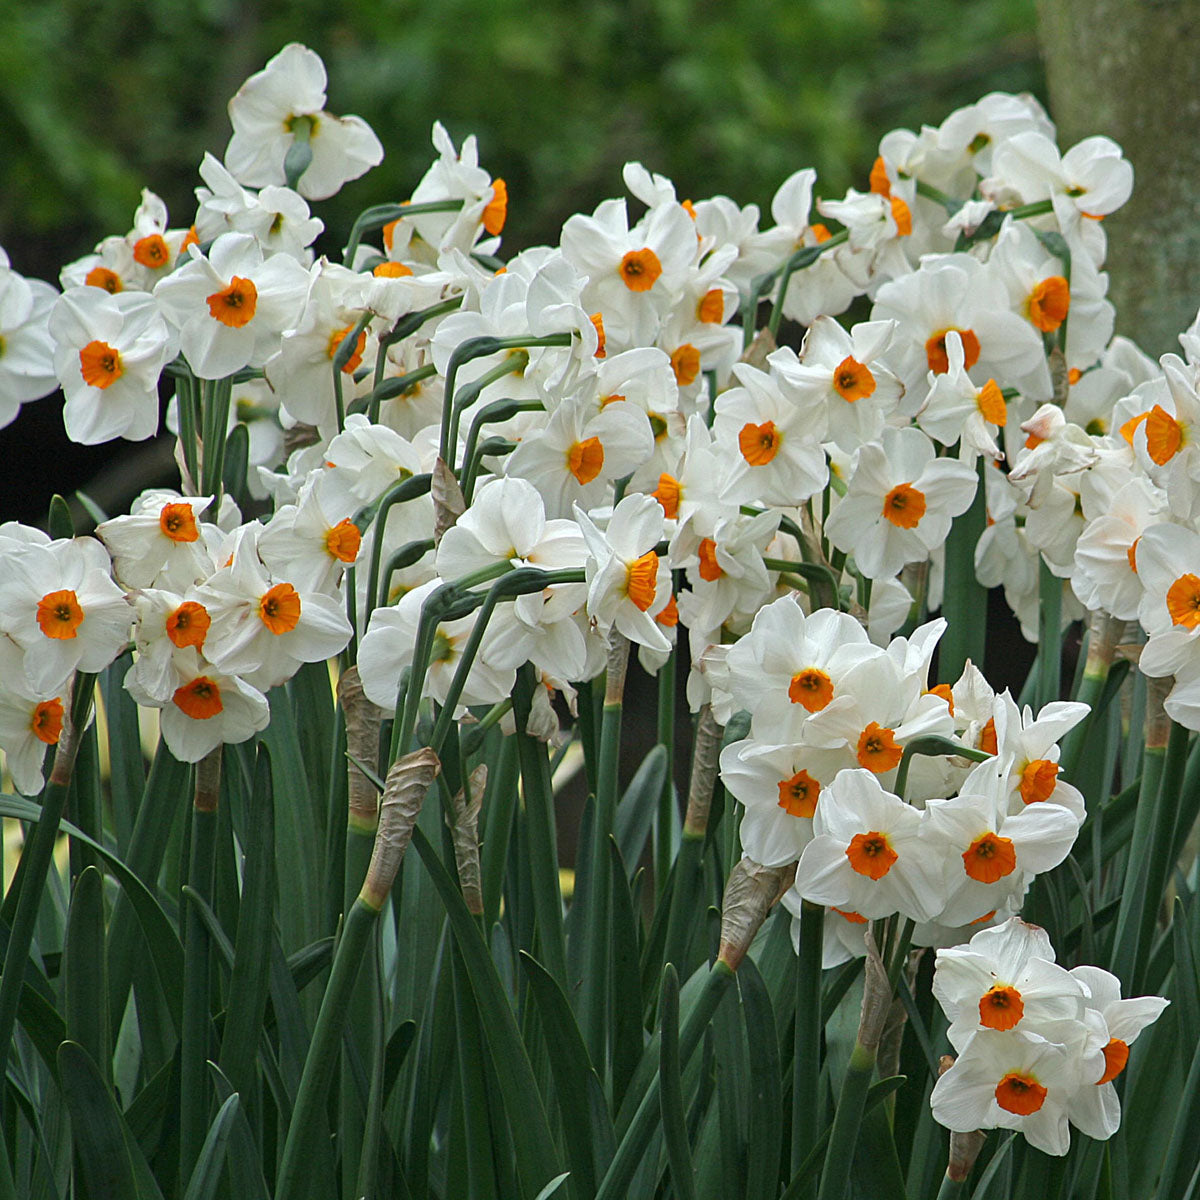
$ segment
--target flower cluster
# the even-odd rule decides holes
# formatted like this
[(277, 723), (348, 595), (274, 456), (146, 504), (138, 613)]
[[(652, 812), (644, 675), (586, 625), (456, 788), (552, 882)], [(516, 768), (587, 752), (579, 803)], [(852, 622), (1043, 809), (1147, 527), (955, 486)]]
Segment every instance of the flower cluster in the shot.
[(1087, 965), (1067, 970), (1055, 963), (1055, 952), (1045, 930), (1013, 917), (1000, 926), (977, 933), (966, 946), (938, 951), (933, 990), (950, 1023), (949, 1038), (957, 1056), (935, 1085), (931, 1099), (934, 1118), (957, 1133), (998, 1127), (1019, 1130), (1031, 1145), (1052, 1155), (1068, 1152), (1071, 1126), (1099, 1141), (1111, 1137), (1120, 1123), (1120, 1101), (1113, 1083), (1127, 1065), (1130, 1045), (1142, 1030), (1155, 1021), (1169, 1002), (1159, 997), (1121, 998), (1120, 980), (1105, 970)]

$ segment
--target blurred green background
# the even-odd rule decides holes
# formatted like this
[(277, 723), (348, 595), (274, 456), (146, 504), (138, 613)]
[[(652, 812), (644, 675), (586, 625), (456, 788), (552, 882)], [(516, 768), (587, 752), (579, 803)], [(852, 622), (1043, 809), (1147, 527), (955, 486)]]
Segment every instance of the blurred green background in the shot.
[[(990, 90), (1030, 90), (1046, 100), (1035, 32), (1035, 0), (614, 0), (288, 0), (267, 4), (233, 0), (0, 0), (0, 242), (20, 272), (56, 280), (60, 265), (91, 250), (100, 237), (128, 230), (143, 185), (165, 198), (175, 225), (191, 223), (197, 167), (205, 149), (221, 156), (230, 133), (225, 104), (241, 82), (290, 40), (302, 41), (320, 52), (329, 69), (329, 110), (363, 115), (384, 142), (384, 164), (315, 209), (328, 228), (317, 248), (335, 253), (361, 207), (407, 196), (430, 161), (429, 127), (440, 117), (457, 141), (475, 131), (483, 165), (508, 182), (510, 202), (504, 252), (555, 239), (563, 219), (621, 191), (622, 162), (635, 158), (675, 179), (681, 198), (723, 193), (766, 209), (777, 184), (801, 165), (819, 169), (818, 194), (835, 195), (865, 181), (879, 137), (890, 128), (933, 123)], [(0, 436), (0, 451), (34, 446), (61, 490), (80, 485), (119, 450), (74, 448), (63, 441), (56, 400), (30, 405)], [(0, 516), (41, 519), (51, 484), (26, 474), (0, 489)]]

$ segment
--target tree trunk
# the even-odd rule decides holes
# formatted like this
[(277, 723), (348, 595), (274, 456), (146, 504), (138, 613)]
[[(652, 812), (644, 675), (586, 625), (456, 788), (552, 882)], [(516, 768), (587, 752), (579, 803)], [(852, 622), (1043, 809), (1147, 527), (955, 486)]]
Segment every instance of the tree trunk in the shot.
[(1117, 332), (1133, 338), (1151, 356), (1178, 350), (1177, 334), (1192, 324), (1200, 300), (1200, 46), (1200, 0), (1039, 0), (1039, 31), (1054, 116), (1064, 149), (1090, 134), (1102, 133), (1119, 141), (1136, 172), (1131, 202), (1104, 223), (1109, 236), (1110, 296), (1117, 308)]

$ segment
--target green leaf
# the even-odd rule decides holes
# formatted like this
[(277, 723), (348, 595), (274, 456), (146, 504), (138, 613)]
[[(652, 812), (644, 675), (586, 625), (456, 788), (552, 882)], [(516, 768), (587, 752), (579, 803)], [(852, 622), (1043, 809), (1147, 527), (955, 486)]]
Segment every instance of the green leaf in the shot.
[(599, 1078), (589, 1059), (577, 1024), (565, 994), (550, 974), (523, 950), (519, 957), (542, 1023), (555, 1085), (555, 1097), (561, 1114), (564, 1139), (572, 1176), (578, 1182), (583, 1196), (593, 1196), (597, 1180), (607, 1168), (615, 1148), (615, 1137)]
[[(613, 990), (610, 1020), (612, 1041), (611, 1089), (614, 1108), (619, 1106), (644, 1051), (638, 929), (628, 877), (616, 841), (609, 839), (611, 880), (610, 939)], [(653, 805), (653, 798), (648, 794), (644, 801)]]
[(508, 999), (478, 927), (433, 848), (419, 826), (414, 829), (412, 845), (417, 850), (440, 895), (465, 964), (504, 1098), (517, 1158), (518, 1171), (527, 1190), (541, 1186), (558, 1172), (557, 1156), (537, 1084)]
[(616, 810), (615, 823), (615, 836), (630, 879), (642, 856), (653, 821), (659, 796), (662, 792), (668, 768), (668, 754), (666, 745), (656, 744), (645, 756), (629, 784)]
[(77, 1043), (68, 1040), (63, 1042), (58, 1051), (59, 1070), (64, 1098), (71, 1114), (74, 1141), (78, 1152), (76, 1160), (80, 1174), (91, 1197), (145, 1197), (146, 1193), (140, 1189), (135, 1175), (130, 1143), (122, 1117), (95, 1063), (85, 1049)]
[(139, 803), (145, 788), (146, 776), (138, 720), (138, 706), (123, 685), (124, 678), (132, 663), (132, 651), (126, 651), (98, 675), (98, 680), (106, 719), (109, 765), (109, 784), (112, 806), (112, 815), (117, 851), (126, 857)]
[(107, 996), (106, 965), (104, 951), (104, 905), (102, 876), (95, 867), (89, 865), (77, 879), (69, 912), (66, 944), (64, 953), (65, 1003), (67, 1038), (81, 1045), (98, 1065), (106, 1085), (111, 1087), (111, 1038), (106, 1004), (97, 1002), (97, 997)]
[(563, 1182), (567, 1180), (569, 1176), (569, 1172), (564, 1172), (548, 1182), (544, 1188), (536, 1195), (535, 1200), (547, 1200), (559, 1190)]
[(782, 1107), (780, 1052), (774, 1012), (766, 985), (753, 960), (748, 956), (739, 967), (738, 980), (742, 1003), (741, 1009), (749, 1055), (749, 1094), (745, 1191), (746, 1200), (774, 1200), (778, 1193), (782, 1129), (779, 1120)]
[[(685, 1120), (681, 1075), (679, 1041), (679, 982), (674, 966), (668, 963), (664, 970), (659, 1005), (661, 1028), (659, 1069), (660, 1073), (660, 1101), (663, 1130), (671, 1178), (678, 1200), (695, 1200), (695, 1183)], [(725, 1131), (728, 1137), (734, 1131)]]
[[(229, 1175), (232, 1186), (231, 1194), (242, 1200), (270, 1200), (259, 1151), (243, 1106), (238, 1105), (227, 1147)], [(223, 1104), (237, 1094), (229, 1080), (214, 1063), (208, 1063), (219, 1101)]]
[(225, 455), (223, 475), (223, 491), (245, 510), (248, 497), (246, 490), (249, 461), (249, 428), (245, 422), (239, 421), (229, 433), (226, 439)]
[[(120, 858), (67, 821), (63, 821), (60, 828), (72, 837), (79, 839), (98, 852), (116, 876), (133, 907), (150, 948), (157, 974), (176, 1020), (182, 1008), (182, 976), (183, 958), (182, 947), (173, 926), (157, 901), (145, 885)], [(36, 804), (19, 797), (4, 795), (0, 797), (0, 815), (31, 821), (39, 821), (41, 810)]]
[(236, 1092), (226, 1098), (219, 1109), (208, 1131), (184, 1196), (184, 1200), (213, 1200), (220, 1181), (227, 1148), (240, 1107), (239, 1096)]

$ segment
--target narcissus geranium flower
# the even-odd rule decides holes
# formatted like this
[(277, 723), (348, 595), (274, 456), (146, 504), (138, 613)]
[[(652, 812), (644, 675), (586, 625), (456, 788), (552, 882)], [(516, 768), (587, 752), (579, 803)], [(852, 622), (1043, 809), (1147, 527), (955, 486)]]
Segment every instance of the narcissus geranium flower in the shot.
[(27, 279), (11, 269), (7, 255), (0, 248), (0, 428), (10, 423), (16, 416), (21, 404), (47, 395), (59, 385), (52, 367), (53, 343), (48, 327), (48, 317), (59, 293), (49, 284), (37, 279)]
[(137, 441), (153, 436), (158, 430), (159, 404), (158, 381), (164, 367), (177, 353), (178, 338), (149, 292), (126, 291), (112, 296), (103, 288), (86, 286), (69, 289), (57, 300), (48, 325), (55, 342), (54, 365), (66, 398), (63, 415), (68, 437), (81, 444), (97, 444), (119, 437)]
[(281, 253), (264, 260), (262, 249), (251, 234), (227, 233), (215, 239), (206, 258), (195, 246), (189, 248), (190, 259), (157, 285), (154, 294), (169, 321), (179, 330), (179, 347), (195, 374), (202, 379), (220, 379), (249, 365), (261, 366), (276, 347), (283, 331), (294, 327), (310, 284), (309, 274), (293, 259)]
[(0, 742), (15, 789), (25, 796), (36, 796), (43, 787), (43, 766), (48, 750), (58, 743), (65, 714), (65, 705), (69, 703), (68, 679), (61, 680), (59, 685), (38, 689), (29, 687), (25, 679), (22, 650), (9, 638), (0, 634), (0, 678), (5, 684), (0, 690)]
[(135, 501), (130, 514), (113, 518), (97, 527), (96, 534), (104, 543), (113, 559), (114, 576), (128, 589), (158, 587), (182, 591), (204, 579), (215, 569), (211, 551), (219, 532), (216, 526), (203, 522), (202, 516), (212, 503), (212, 497), (184, 497), (174, 492), (155, 490), (144, 493)]
[(367, 123), (357, 116), (337, 117), (325, 111), (327, 77), (324, 64), (314, 51), (292, 42), (271, 59), (263, 70), (248, 78), (229, 103), (229, 115), (234, 132), (225, 154), (225, 165), (240, 183), (254, 188), (287, 183), (284, 162), (301, 126), (312, 151), (311, 161), (298, 180), (298, 190), (307, 200), (324, 199), (336, 193), (344, 183), (357, 178), (383, 159), (382, 145)]
[(871, 579), (895, 576), (906, 562), (923, 561), (946, 540), (953, 518), (966, 511), (975, 495), (976, 479), (974, 471), (963, 463), (936, 457), (929, 438), (915, 428), (893, 429), (884, 430), (879, 442), (864, 444), (856, 454), (848, 489), (826, 523), (826, 533), (838, 548), (853, 554), (861, 571)]

